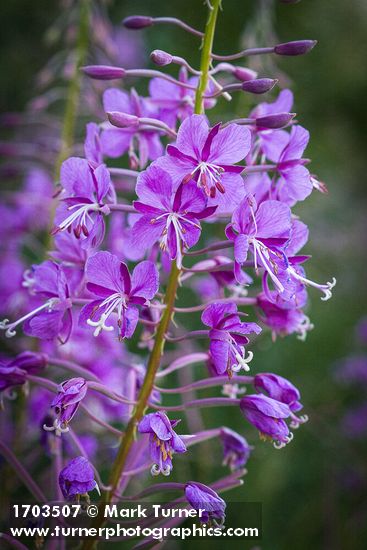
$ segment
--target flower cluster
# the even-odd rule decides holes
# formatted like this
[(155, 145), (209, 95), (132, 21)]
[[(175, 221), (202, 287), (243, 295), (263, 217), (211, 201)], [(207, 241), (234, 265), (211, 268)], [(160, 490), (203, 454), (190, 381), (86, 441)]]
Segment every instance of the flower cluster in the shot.
[[(307, 277), (304, 266), (310, 257), (300, 252), (308, 241), (308, 229), (296, 212), (297, 204), (315, 191), (326, 192), (325, 186), (309, 170), (309, 160), (304, 157), (310, 134), (294, 119), (292, 91), (286, 89), (275, 93), (275, 100), (255, 101), (253, 109), (241, 118), (213, 123), (203, 112), (235, 93), (245, 93), (254, 98), (269, 91), (278, 83), (274, 78), (261, 78), (248, 67), (234, 65), (230, 61), (253, 54), (296, 55), (307, 53), (316, 43), (304, 40), (222, 56), (211, 52), (209, 36), (173, 18), (132, 16), (123, 23), (131, 31), (158, 24), (175, 23), (203, 41), (201, 70), (194, 69), (185, 59), (156, 49), (150, 59), (159, 67), (179, 65), (177, 78), (161, 70), (115, 66), (118, 60), (98, 59), (102, 64), (82, 68), (89, 77), (82, 88), (82, 104), (90, 103), (90, 115), (100, 120), (86, 124), (84, 149), (74, 146), (73, 155), (62, 160), (56, 194), (52, 197), (52, 177), (45, 167), (29, 172), (22, 190), (13, 194), (13, 203), (1, 209), (4, 218), (9, 221), (12, 244), (6, 252), (2, 270), (9, 273), (1, 290), (1, 307), (8, 312), (0, 327), (7, 338), (14, 337), (21, 326), (25, 336), (37, 338), (39, 353), (31, 352), (28, 338), (15, 337), (16, 358), (4, 358), (0, 366), (0, 390), (5, 396), (13, 386), (30, 385), (29, 409), (34, 420), (42, 429), (48, 452), (60, 467), (58, 485), (65, 500), (89, 498), (87, 494), (99, 486), (105, 491), (105, 502), (125, 494), (133, 477), (150, 469), (152, 476), (169, 476), (174, 464), (186, 459), (175, 455), (194, 452), (189, 448), (209, 439), (219, 439), (223, 448), (223, 465), (230, 467), (230, 475), (209, 486), (195, 480), (161, 484), (165, 490), (180, 490), (190, 507), (206, 511), (200, 521), (222, 527), (225, 517), (225, 501), (216, 493), (240, 485), (243, 469), (254, 447), (227, 425), (195, 432), (187, 421), (177, 434), (179, 419), (173, 420), (170, 412), (209, 406), (231, 406), (279, 449), (292, 440), (293, 430), (308, 419), (296, 414), (301, 408), (299, 390), (279, 374), (249, 372), (256, 336), (270, 327), (273, 337), (297, 334), (302, 340), (313, 326), (306, 313), (309, 289), (320, 291), (322, 300), (330, 299), (335, 281), (320, 284)], [(32, 245), (37, 233), (48, 233), (48, 256), (27, 267), (21, 244), (25, 234)], [(129, 78), (148, 78), (148, 95), (141, 95), (133, 88), (108, 87), (108, 81), (122, 79), (125, 87)], [(115, 53), (120, 43), (101, 23), (97, 31)], [(113, 464), (105, 485), (92, 464)], [(222, 394), (200, 399), (195, 393), (207, 387)], [(180, 386), (165, 385), (166, 377), (177, 371)], [(202, 325), (199, 330), (187, 331), (189, 315)], [(182, 296), (196, 296), (196, 304), (182, 304)], [(165, 403), (167, 393), (181, 398), (170, 406)], [(209, 375), (199, 376), (198, 362), (207, 367)], [(220, 0), (214, 0), (210, 10), (218, 12)], [(59, 376), (58, 370), (67, 370), (72, 377)], [(165, 343), (176, 344), (164, 354)], [(161, 490), (153, 485), (147, 493)], [(187, 391), (195, 398), (183, 399)], [(248, 385), (254, 392), (244, 394)], [(121, 446), (116, 451), (116, 436)]]

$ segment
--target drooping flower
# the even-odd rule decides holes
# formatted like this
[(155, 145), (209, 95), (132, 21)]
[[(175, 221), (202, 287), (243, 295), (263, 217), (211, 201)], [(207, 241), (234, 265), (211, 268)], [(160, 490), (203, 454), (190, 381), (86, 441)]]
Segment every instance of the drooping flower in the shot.
[(298, 338), (302, 340), (306, 338), (308, 331), (312, 330), (313, 326), (308, 316), (300, 308), (294, 307), (281, 307), (281, 303), (288, 304), (280, 300), (276, 300), (277, 293), (271, 293), (274, 297), (273, 302), (269, 300), (266, 295), (263, 293), (257, 296), (257, 304), (261, 310), (259, 314), (259, 319), (271, 329), (274, 340), (277, 335), (283, 336), (295, 333), (298, 334)]
[(162, 250), (167, 251), (171, 259), (175, 259), (179, 268), (182, 264), (182, 257), (184, 250), (194, 246), (200, 238), (201, 229), (199, 220), (208, 217), (215, 212), (216, 207), (206, 207), (206, 199), (194, 183), (181, 184), (175, 191), (170, 175), (157, 166), (153, 166), (139, 176), (136, 188), (136, 192), (140, 200), (133, 203), (135, 207), (143, 216), (133, 225), (131, 243), (133, 249), (150, 249), (157, 240)]
[(62, 266), (48, 260), (39, 265), (32, 266), (32, 269), (26, 273), (26, 279), (25, 284), (35, 296), (48, 299), (42, 305), (36, 308), (13, 323), (9, 323), (8, 319), (3, 320), (0, 324), (0, 330), (5, 330), (6, 337), (13, 337), (16, 333), (15, 328), (22, 323), (25, 334), (46, 340), (58, 337), (61, 342), (65, 342), (69, 338), (72, 327), (72, 319), (71, 310), (72, 304), (69, 286)]
[(298, 417), (294, 414), (303, 408), (303, 406), (300, 402), (300, 392), (290, 381), (281, 376), (270, 373), (260, 373), (255, 375), (254, 382), (254, 386), (257, 392), (265, 394), (275, 400), (287, 404), (291, 412), (291, 419), (292, 417), (291, 427), (298, 427), (298, 425), (307, 421), (308, 417), (305, 415)]
[(54, 234), (64, 230), (73, 231), (76, 238), (81, 239), (81, 246), (85, 248), (98, 246), (103, 240), (105, 228), (104, 216), (110, 212), (107, 202), (116, 202), (109, 172), (105, 165), (101, 164), (94, 168), (86, 159), (71, 157), (62, 163), (60, 180), (66, 196), (62, 195), (62, 201), (56, 212), (55, 221), (55, 226), (52, 232)]
[(261, 394), (254, 394), (243, 397), (240, 402), (240, 408), (246, 419), (258, 429), (262, 438), (265, 439), (269, 438), (273, 440), (275, 448), (282, 448), (293, 439), (293, 435), (290, 431), (284, 419), (291, 416), (291, 410), (286, 404)]
[(247, 371), (249, 370), (248, 364), (254, 355), (250, 352), (246, 358), (245, 346), (249, 341), (246, 335), (253, 333), (257, 334), (261, 332), (261, 328), (257, 324), (252, 322), (248, 323), (241, 322), (236, 303), (215, 303), (207, 306), (202, 315), (201, 319), (203, 323), (212, 328), (209, 332), (210, 344), (210, 353), (212, 361), (218, 375), (224, 374), (226, 371), (230, 377), (233, 372), (237, 372), (242, 368)]
[(247, 155), (251, 144), (251, 134), (247, 128), (235, 124), (231, 124), (223, 129), (219, 123), (210, 130), (206, 117), (202, 115), (192, 115), (184, 120), (178, 131), (177, 139), (175, 145), (168, 145), (167, 154), (156, 161), (159, 166), (170, 173), (175, 185), (193, 180), (209, 199), (209, 205), (218, 205), (218, 212), (229, 212), (241, 201), (245, 193), (244, 183), (241, 174), (243, 167), (235, 165)]
[(81, 325), (85, 323), (95, 328), (94, 336), (98, 336), (102, 330), (113, 331), (113, 326), (105, 323), (116, 310), (117, 314), (117, 324), (119, 332), (119, 338), (130, 338), (135, 330), (139, 316), (137, 305), (147, 305), (157, 292), (159, 285), (159, 275), (156, 267), (151, 261), (143, 261), (136, 265), (131, 276), (125, 263), (121, 262), (117, 257), (108, 252), (98, 252), (87, 260), (85, 270), (88, 290), (99, 298), (84, 306), (80, 314), (79, 321)]
[(44, 426), (45, 431), (55, 431), (56, 435), (69, 431), (68, 425), (77, 411), (80, 402), (85, 396), (87, 392), (87, 385), (85, 379), (78, 377), (63, 381), (58, 387), (58, 393), (51, 403), (51, 408), (53, 408), (57, 416), (52, 427)]
[(223, 465), (227, 465), (233, 471), (241, 468), (246, 464), (253, 448), (247, 442), (245, 438), (244, 438), (236, 432), (226, 427), (225, 427), (220, 430), (220, 435), (223, 445)]
[(160, 411), (155, 413), (151, 413), (143, 417), (138, 426), (139, 433), (150, 433), (150, 454), (153, 464), (151, 471), (152, 475), (159, 475), (159, 472), (168, 477), (172, 469), (172, 456), (173, 452), (182, 453), (186, 452), (186, 447), (183, 441), (175, 432), (173, 428), (178, 424), (179, 420), (170, 420), (164, 412)]
[[(149, 160), (155, 160), (162, 154), (163, 150), (158, 131), (136, 129), (132, 127), (128, 128), (117, 128), (106, 124), (108, 126), (102, 131), (101, 136), (102, 151), (107, 157), (116, 158), (128, 152), (131, 168), (136, 169), (139, 167), (144, 168)], [(107, 112), (113, 112), (115, 111), (139, 117), (149, 117), (153, 114), (148, 102), (143, 98), (139, 97), (134, 89), (131, 90), (130, 95), (125, 91), (114, 88), (110, 88), (104, 92), (103, 99), (104, 110)]]
[(37, 353), (26, 351), (19, 354), (13, 359), (6, 359), (2, 358), (0, 361), (0, 406), (1, 408), (2, 393), (15, 386), (23, 385), (27, 380), (27, 376), (30, 374), (37, 374), (47, 365), (47, 356), (41, 353)]
[(59, 475), (59, 484), (64, 497), (68, 500), (71, 501), (80, 497), (84, 497), (89, 500), (88, 492), (98, 488), (97, 484), (94, 478), (94, 471), (92, 466), (88, 460), (83, 456), (79, 456), (70, 461), (65, 468), (62, 469)]
[(188, 502), (194, 509), (198, 511), (201, 510), (201, 515), (199, 518), (201, 523), (206, 523), (213, 524), (217, 526), (223, 526), (225, 519), (225, 515), (226, 503), (216, 492), (209, 487), (199, 482), (188, 482), (185, 486), (185, 495)]

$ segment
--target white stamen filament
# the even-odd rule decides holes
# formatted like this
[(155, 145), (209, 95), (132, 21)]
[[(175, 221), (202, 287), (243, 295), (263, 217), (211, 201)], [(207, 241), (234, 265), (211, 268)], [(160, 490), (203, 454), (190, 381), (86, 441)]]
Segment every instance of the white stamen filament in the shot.
[(126, 296), (121, 293), (115, 293), (105, 299), (98, 307), (98, 309), (107, 306), (105, 311), (101, 315), (100, 319), (97, 321), (93, 321), (91, 318), (87, 319), (87, 324), (93, 327), (96, 327), (93, 333), (93, 336), (96, 337), (103, 331), (110, 332), (114, 330), (114, 326), (106, 325), (107, 320), (115, 309), (117, 309), (118, 320), (121, 321), (122, 315), (122, 310), (126, 308)]
[(325, 284), (319, 284), (299, 274), (293, 267), (288, 267), (288, 271), (292, 276), (303, 284), (307, 286), (311, 286), (321, 291), (325, 295), (321, 299), (322, 301), (326, 301), (330, 299), (332, 295), (331, 289), (336, 285), (336, 279), (337, 278), (333, 277), (332, 281)]
[(9, 319), (5, 319), (0, 322), (0, 330), (5, 330), (5, 336), (8, 338), (14, 337), (16, 334), (15, 327), (44, 310), (47, 309), (50, 311), (52, 310), (52, 306), (59, 300), (56, 298), (51, 298), (45, 303), (41, 306), (33, 310), (16, 321), (9, 324)]
[(64, 220), (59, 226), (60, 231), (67, 229), (70, 226), (77, 220), (79, 219), (78, 225), (82, 226), (86, 226), (86, 221), (93, 221), (89, 213), (89, 212), (98, 211), (100, 210), (100, 206), (96, 203), (92, 204), (84, 204), (80, 203), (68, 207), (69, 211), (73, 210), (77, 208), (77, 210)]

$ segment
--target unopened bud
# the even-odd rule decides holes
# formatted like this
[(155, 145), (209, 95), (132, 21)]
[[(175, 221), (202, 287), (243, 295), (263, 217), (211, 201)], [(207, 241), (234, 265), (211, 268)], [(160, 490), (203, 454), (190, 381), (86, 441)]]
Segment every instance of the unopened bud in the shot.
[(126, 18), (122, 21), (122, 23), (126, 28), (130, 29), (137, 30), (148, 27), (152, 25), (154, 21), (152, 17), (146, 16), (140, 16), (136, 15), (138, 16), (130, 16)]
[(110, 80), (123, 78), (126, 72), (123, 68), (119, 67), (103, 65), (91, 65), (82, 67), (82, 71), (88, 76), (94, 79), (101, 80)]
[(162, 50), (154, 50), (150, 55), (151, 60), (157, 65), (162, 66), (168, 65), (172, 63), (173, 57), (173, 56), (166, 52)]
[(248, 68), (242, 67), (235, 67), (233, 74), (235, 78), (243, 82), (256, 79), (258, 73)]
[(118, 127), (118, 128), (135, 127), (139, 125), (139, 119), (137, 116), (122, 112), (116, 111), (106, 113), (109, 120), (112, 125)]
[(279, 55), (289, 56), (293, 56), (302, 55), (307, 53), (313, 49), (317, 42), (316, 40), (302, 40), (298, 41), (294, 41), (276, 45), (273, 52)]
[(257, 94), (261, 94), (271, 90), (275, 85), (279, 81), (276, 79), (263, 78), (259, 79), (255, 79), (247, 81), (242, 84), (242, 90), (252, 93)]
[(295, 117), (295, 113), (289, 113), (283, 112), (285, 113), (280, 113), (267, 115), (256, 119), (256, 126), (261, 128), (276, 129), (281, 128), (285, 126)]

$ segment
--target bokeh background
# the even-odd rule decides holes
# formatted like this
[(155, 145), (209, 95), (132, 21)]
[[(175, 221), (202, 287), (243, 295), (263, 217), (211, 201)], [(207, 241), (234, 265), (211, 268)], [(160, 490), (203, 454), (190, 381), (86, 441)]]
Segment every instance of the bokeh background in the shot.
[[(260, 547), (264, 550), (360, 550), (367, 547), (367, 418), (356, 418), (363, 424), (359, 436), (354, 438), (343, 422), (344, 415), (367, 396), (366, 387), (351, 388), (335, 380), (335, 365), (348, 355), (363, 351), (363, 344), (355, 338), (355, 325), (367, 313), (366, 254), (366, 177), (367, 77), (366, 62), (367, 40), (367, 3), (363, 0), (305, 0), (290, 6), (276, 1), (246, 0), (223, 0), (223, 11), (219, 19), (215, 50), (226, 54), (255, 41), (260, 45), (303, 38), (318, 39), (318, 45), (309, 55), (300, 58), (252, 59), (253, 66), (266, 76), (278, 76), (283, 84), (290, 83), (295, 94), (295, 107), (299, 122), (311, 131), (312, 139), (306, 154), (313, 160), (312, 169), (329, 188), (328, 196), (314, 192), (310, 199), (296, 207), (296, 211), (310, 227), (311, 235), (306, 251), (313, 256), (308, 273), (312, 279), (323, 281), (335, 276), (338, 282), (333, 299), (325, 303), (320, 301), (317, 293), (311, 291), (309, 314), (316, 327), (303, 343), (291, 336), (272, 344), (269, 332), (259, 339), (252, 367), (255, 372), (270, 371), (289, 377), (301, 390), (305, 409), (311, 420), (297, 432), (293, 443), (281, 451), (275, 451), (270, 445), (258, 441), (255, 429), (246, 429), (246, 436), (256, 448), (248, 464), (248, 473), (243, 487), (226, 495), (227, 500), (262, 501), (264, 537)], [(35, 75), (56, 50), (44, 40), (47, 31), (61, 13), (59, 3), (46, 0), (2, 0), (0, 10), (1, 17), (0, 54), (1, 77), (0, 100), (3, 111), (21, 111), (32, 96)], [(202, 27), (206, 11), (201, 0), (170, 1), (114, 0), (107, 6), (115, 24), (125, 16), (135, 13), (181, 17), (195, 27)], [(170, 27), (156, 27), (144, 33), (146, 57), (153, 48), (161, 48), (185, 57), (194, 64), (198, 60), (197, 43), (191, 36)], [(211, 448), (210, 453), (179, 460), (192, 476), (204, 471), (207, 478), (215, 479), (220, 456), (220, 446)], [(224, 409), (217, 411), (211, 409), (205, 413), (209, 425), (226, 424), (244, 434), (242, 417)], [(245, 98), (236, 97), (230, 108), (243, 117), (249, 106)], [(216, 547), (217, 543), (189, 541), (185, 547)], [(226, 104), (222, 104), (211, 113), (218, 120), (225, 115)], [(253, 548), (254, 544), (226, 542), (232, 548)], [(236, 508), (236, 523), (241, 524), (241, 505)], [(169, 542), (168, 548), (180, 547), (177, 543)]]

